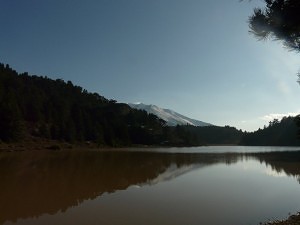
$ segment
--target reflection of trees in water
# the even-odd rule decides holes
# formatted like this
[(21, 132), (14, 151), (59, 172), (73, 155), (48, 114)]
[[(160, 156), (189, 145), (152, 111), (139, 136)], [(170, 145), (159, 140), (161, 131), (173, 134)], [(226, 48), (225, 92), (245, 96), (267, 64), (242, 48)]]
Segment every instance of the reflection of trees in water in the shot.
[(17, 218), (23, 218), (36, 216), (45, 213), (53, 214), (60, 210), (65, 211), (68, 207), (76, 205), (87, 199), (93, 199), (105, 192), (113, 192), (117, 190), (125, 189), (132, 184), (141, 183), (148, 179), (155, 178), (164, 168), (166, 163), (166, 159), (149, 157), (149, 159), (142, 157), (138, 154), (83, 152), (77, 152), (39, 153), (30, 154), (26, 153), (16, 154), (9, 154), (5, 157), (1, 156), (0, 163), (1, 167), (0, 172), (1, 176), (0, 211), (0, 223), (6, 220), (13, 220)]
[[(250, 154), (246, 155), (230, 153), (226, 154), (163, 153), (145, 152), (127, 152), (123, 151), (115, 152), (83, 152), (79, 151), (65, 152), (49, 152), (43, 151), (41, 152), (5, 153), (0, 153), (0, 177), (1, 181), (0, 204), (0, 224), (7, 220), (13, 221), (20, 218), (36, 217), (44, 213), (53, 214), (58, 212), (67, 210), (69, 207), (78, 205), (85, 200), (93, 199), (103, 194), (125, 189), (132, 185), (137, 185), (150, 183), (161, 174), (166, 173), (168, 169), (171, 165), (175, 165), (179, 169), (187, 166), (196, 165), (210, 165), (220, 163), (230, 164), (235, 163), (245, 157), (255, 158), (271, 166), (274, 170), (279, 171), (284, 170), (288, 175), (299, 176), (300, 173), (296, 163), (299, 162), (299, 153), (278, 154), (276, 153)], [(179, 173), (174, 173), (176, 177)]]
[(272, 168), (272, 170), (276, 171), (278, 173), (284, 172), (289, 176), (291, 176), (297, 179), (300, 185), (300, 152), (296, 151), (297, 152), (290, 151), (292, 152), (282, 152), (262, 153), (258, 153), (248, 154), (248, 156), (253, 157), (257, 159), (262, 163), (264, 163)]

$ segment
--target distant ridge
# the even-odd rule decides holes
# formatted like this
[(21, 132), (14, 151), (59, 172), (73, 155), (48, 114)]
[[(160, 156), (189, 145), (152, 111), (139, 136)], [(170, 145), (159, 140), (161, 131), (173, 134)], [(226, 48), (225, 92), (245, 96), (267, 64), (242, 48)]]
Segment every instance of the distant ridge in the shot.
[(174, 111), (169, 109), (164, 109), (159, 107), (155, 105), (148, 105), (141, 103), (129, 103), (128, 105), (133, 108), (137, 109), (144, 110), (149, 113), (151, 113), (166, 121), (168, 126), (184, 125), (201, 126), (201, 127), (206, 126), (212, 126), (212, 124), (197, 120), (189, 118)]

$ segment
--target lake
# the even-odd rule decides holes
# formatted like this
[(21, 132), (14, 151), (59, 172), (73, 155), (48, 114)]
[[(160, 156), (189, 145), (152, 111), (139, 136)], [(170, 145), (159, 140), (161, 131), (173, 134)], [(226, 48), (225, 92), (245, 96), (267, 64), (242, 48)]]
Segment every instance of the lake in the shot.
[(125, 149), (101, 151), (48, 151), (0, 152), (0, 177), (1, 181), (0, 200), (0, 224), (40, 224), (66, 224), (145, 225), (161, 224), (168, 225), (197, 225), (201, 224), (210, 225), (255, 225), (267, 220), (282, 219), (300, 210), (300, 148), (284, 147), (262, 147), (219, 146), (215, 147), (180, 148), (134, 149)]

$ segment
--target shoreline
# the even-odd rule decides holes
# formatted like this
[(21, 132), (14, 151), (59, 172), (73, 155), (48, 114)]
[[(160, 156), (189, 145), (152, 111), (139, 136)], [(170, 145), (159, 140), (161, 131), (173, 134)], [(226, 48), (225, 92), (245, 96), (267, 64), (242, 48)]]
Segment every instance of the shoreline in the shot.
[(276, 220), (267, 222), (263, 222), (259, 224), (262, 225), (300, 225), (300, 212), (297, 213), (293, 215), (290, 215), (287, 219), (281, 220)]
[(18, 142), (4, 143), (6, 142), (0, 142), (0, 152), (9, 152), (28, 151), (32, 151), (37, 150), (35, 151), (52, 150), (62, 151), (65, 150), (77, 150), (92, 149), (96, 150), (107, 149), (111, 148), (108, 146), (98, 146), (97, 144), (88, 142), (84, 142), (80, 143), (76, 142), (74, 143), (70, 143), (62, 141), (52, 140), (40, 138), (31, 138), (26, 140)]
[[(72, 142), (72, 143), (64, 141), (47, 139), (43, 138), (35, 137), (29, 137), (24, 140), (17, 142), (2, 142), (0, 139), (0, 152), (10, 152), (27, 151), (40, 150), (38, 151), (47, 150), (55, 150), (59, 151), (70, 150), (95, 150), (99, 151), (104, 150), (109, 150), (129, 148), (159, 148), (184, 147), (182, 146), (176, 146), (154, 145), (141, 145), (137, 144), (127, 145), (118, 145), (114, 146), (104, 145), (100, 145), (96, 143), (88, 141), (80, 142)], [(196, 147), (194, 146), (183, 146), (186, 147)]]

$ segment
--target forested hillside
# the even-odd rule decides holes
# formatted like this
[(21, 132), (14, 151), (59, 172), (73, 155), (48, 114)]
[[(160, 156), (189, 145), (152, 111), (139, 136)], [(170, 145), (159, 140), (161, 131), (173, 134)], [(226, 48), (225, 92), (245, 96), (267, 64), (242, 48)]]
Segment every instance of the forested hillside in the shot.
[(254, 132), (245, 132), (240, 142), (241, 145), (246, 145), (267, 146), (265, 145), (274, 146), (300, 146), (299, 131), (299, 116), (296, 117), (285, 117), (280, 121), (277, 119), (273, 119), (275, 120), (269, 122), (269, 126), (265, 127), (264, 129), (260, 129)]
[(31, 76), (26, 73), (19, 74), (8, 66), (0, 63), (0, 140), (7, 142), (18, 141), (30, 136), (39, 137), (70, 142), (92, 141), (100, 145), (121, 146), (126, 146), (132, 144), (159, 144), (162, 142), (168, 143), (165, 139), (165, 135), (170, 133), (165, 125), (165, 122), (152, 114), (148, 114), (144, 111), (131, 109), (128, 105), (117, 103), (113, 100), (109, 100), (96, 93), (90, 93), (78, 86), (73, 85), (71, 81), (66, 82), (60, 79), (53, 80), (46, 77), (36, 76)]

